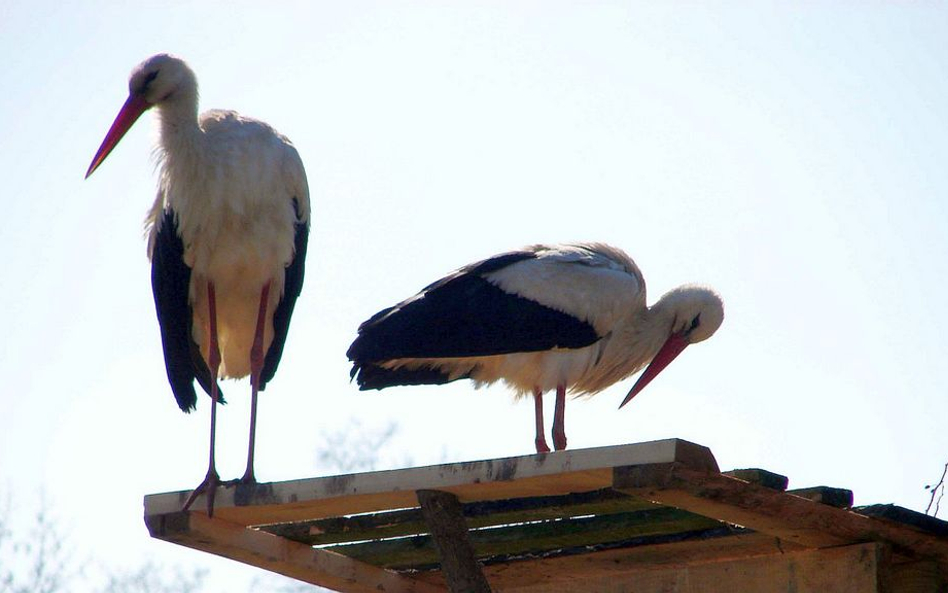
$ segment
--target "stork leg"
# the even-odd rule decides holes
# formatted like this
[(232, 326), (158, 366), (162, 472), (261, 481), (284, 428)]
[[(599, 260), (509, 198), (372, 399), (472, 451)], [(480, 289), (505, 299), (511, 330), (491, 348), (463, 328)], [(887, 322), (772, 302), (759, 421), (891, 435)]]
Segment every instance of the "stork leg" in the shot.
[(565, 432), (565, 421), (566, 389), (564, 384), (557, 385), (553, 429), (553, 438), (555, 450), (565, 450), (567, 447), (567, 440)]
[(546, 453), (551, 451), (545, 439), (544, 434), (543, 405), (542, 398), (543, 392), (538, 388), (534, 389), (536, 434), (535, 443), (537, 453)]
[(270, 282), (261, 289), (260, 303), (256, 325), (254, 341), (250, 352), (251, 366), (251, 384), (252, 390), (248, 457), (246, 470), (240, 481), (244, 483), (256, 483), (253, 469), (254, 461), (256, 415), (260, 378), (264, 361), (263, 345), (265, 324), (269, 299)]
[(207, 474), (204, 480), (191, 494), (181, 510), (186, 511), (201, 493), (206, 493), (207, 501), (207, 513), (209, 517), (213, 517), (214, 496), (217, 488), (220, 483), (220, 479), (216, 469), (215, 458), (216, 410), (219, 396), (217, 381), (221, 358), (217, 333), (215, 287), (209, 280), (207, 288), (209, 321), (208, 354), (208, 364), (211, 375), (211, 416), (209, 466)]

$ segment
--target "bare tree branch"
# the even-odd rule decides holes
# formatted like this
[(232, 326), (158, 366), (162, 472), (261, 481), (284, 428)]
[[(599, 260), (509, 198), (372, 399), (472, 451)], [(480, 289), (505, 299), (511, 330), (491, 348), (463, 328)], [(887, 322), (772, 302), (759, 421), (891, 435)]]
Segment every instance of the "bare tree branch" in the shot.
[(940, 507), (940, 503), (945, 491), (945, 483), (946, 475), (948, 475), (948, 463), (946, 463), (943, 469), (943, 472), (938, 482), (933, 485), (926, 485), (924, 488), (931, 491), (931, 498), (925, 512), (927, 515), (932, 509), (934, 504), (934, 511), (933, 516), (937, 517)]
[[(397, 423), (391, 422), (382, 428), (374, 430), (363, 426), (358, 420), (350, 420), (346, 426), (325, 435), (322, 443), (317, 452), (317, 461), (321, 471), (345, 473), (365, 471), (379, 469), (381, 453), (386, 450), (398, 429)], [(403, 466), (411, 465), (410, 457), (398, 460), (398, 465)]]
[(101, 593), (197, 593), (203, 590), (207, 569), (194, 568), (188, 575), (179, 567), (169, 570), (168, 568), (152, 562), (149, 562), (133, 570), (122, 574), (111, 574)]

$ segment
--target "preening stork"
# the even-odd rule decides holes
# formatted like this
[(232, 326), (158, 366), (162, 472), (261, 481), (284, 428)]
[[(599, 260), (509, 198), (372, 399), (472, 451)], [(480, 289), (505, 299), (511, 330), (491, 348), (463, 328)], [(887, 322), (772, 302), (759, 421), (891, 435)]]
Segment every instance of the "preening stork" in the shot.
[(183, 59), (163, 53), (147, 59), (131, 72), (128, 96), (86, 173), (88, 179), (140, 116), (154, 106), (160, 119), (160, 137), (157, 153), (160, 169), (157, 198), (146, 219), (153, 293), (160, 327), (167, 376), (179, 407), (187, 413), (196, 407), (195, 378), (211, 398), (210, 454), (207, 475), (185, 504), (186, 510), (202, 492), (206, 494), (208, 514), (212, 516), (215, 488), (221, 483), (215, 465), (216, 404), (221, 397), (217, 379), (251, 377), (251, 410), (247, 467), (241, 482), (254, 482), (254, 453), (257, 395), (274, 376), (281, 357), (294, 305), (301, 291), (310, 220), (310, 201), (303, 163), (291, 142), (265, 123), (226, 110), (210, 110), (198, 116), (198, 88), (195, 75)]
[(666, 293), (651, 307), (647, 307), (645, 281), (634, 261), (620, 249), (597, 243), (554, 245), (536, 245), (470, 264), (431, 284), (415, 296), (381, 311), (362, 324), (347, 354), (353, 363), (352, 374), (362, 391), (401, 385), (442, 384), (460, 379), (472, 379), (479, 386), (502, 380), (520, 396), (534, 395), (537, 453), (550, 451), (543, 434), (542, 393), (556, 389), (553, 440), (556, 450), (566, 449), (565, 398), (568, 389), (574, 396), (593, 395), (648, 365), (619, 407), (623, 407), (689, 345), (711, 337), (724, 321), (723, 302), (713, 290), (698, 286), (683, 286)]

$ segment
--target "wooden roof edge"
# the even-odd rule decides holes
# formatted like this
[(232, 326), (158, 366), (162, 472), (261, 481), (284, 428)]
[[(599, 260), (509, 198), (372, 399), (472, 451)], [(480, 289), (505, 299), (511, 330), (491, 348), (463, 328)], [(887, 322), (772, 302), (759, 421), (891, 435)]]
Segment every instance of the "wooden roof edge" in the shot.
[[(318, 501), (360, 496), (364, 502), (373, 495), (386, 496), (407, 506), (417, 506), (414, 491), (425, 489), (439, 489), (454, 492), (464, 502), (467, 490), (482, 492), (486, 485), (502, 482), (513, 485), (505, 490), (508, 495), (514, 490), (517, 482), (570, 473), (602, 473), (601, 479), (587, 478), (591, 487), (611, 487), (612, 468), (619, 466), (659, 464), (676, 462), (700, 472), (716, 472), (720, 470), (709, 448), (680, 439), (674, 438), (640, 443), (572, 450), (512, 457), (302, 479), (258, 484), (225, 486), (217, 490), (214, 512), (236, 521), (241, 509), (249, 507), (274, 508), (299, 506)], [(145, 517), (178, 512), (190, 494), (189, 490), (144, 496)], [(373, 511), (375, 502), (367, 502), (345, 511), (350, 514)], [(202, 495), (194, 503), (194, 509), (204, 508)]]
[(856, 512), (831, 506), (724, 475), (697, 471), (675, 462), (666, 464), (619, 468), (615, 469), (614, 488), (625, 493), (738, 525), (807, 547), (818, 548), (873, 541), (890, 543), (897, 553), (934, 559), (948, 573), (948, 539), (911, 525), (893, 520), (882, 520)]
[(874, 504), (856, 507), (852, 510), (862, 515), (894, 522), (898, 524), (911, 526), (927, 533), (948, 539), (948, 521), (910, 509), (893, 504)]

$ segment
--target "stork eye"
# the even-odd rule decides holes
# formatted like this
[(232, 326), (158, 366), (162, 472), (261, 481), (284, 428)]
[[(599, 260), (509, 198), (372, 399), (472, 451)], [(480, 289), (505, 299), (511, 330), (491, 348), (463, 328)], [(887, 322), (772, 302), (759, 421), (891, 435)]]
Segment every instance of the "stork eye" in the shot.
[(699, 314), (695, 316), (695, 317), (692, 321), (687, 331), (689, 333), (695, 330), (700, 324), (700, 314)]
[(151, 72), (147, 74), (144, 81), (144, 85), (146, 86), (148, 85), (156, 79), (158, 75), (158, 71), (156, 70)]

